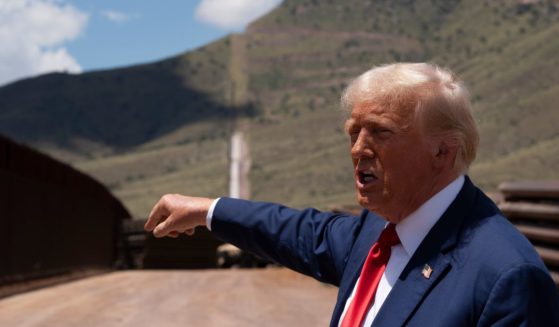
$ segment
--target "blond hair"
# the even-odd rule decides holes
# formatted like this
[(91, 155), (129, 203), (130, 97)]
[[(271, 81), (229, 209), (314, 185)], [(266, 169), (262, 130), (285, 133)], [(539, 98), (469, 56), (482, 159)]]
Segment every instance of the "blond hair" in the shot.
[(479, 142), (479, 134), (472, 113), (468, 92), (462, 81), (450, 71), (429, 63), (398, 63), (374, 67), (353, 80), (344, 91), (341, 100), (342, 108), (349, 113), (357, 105), (363, 105), (372, 104), (396, 111), (403, 115), (409, 113), (413, 114), (417, 122), (428, 137), (442, 137), (448, 144), (457, 146), (458, 150), (454, 166), (457, 171), (465, 172), (474, 160)]

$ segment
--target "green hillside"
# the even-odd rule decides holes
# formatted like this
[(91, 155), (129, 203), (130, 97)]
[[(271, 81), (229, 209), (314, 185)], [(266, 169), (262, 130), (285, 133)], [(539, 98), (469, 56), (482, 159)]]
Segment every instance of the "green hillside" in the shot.
[(241, 126), (248, 132), (252, 158), (251, 187), (253, 199), (278, 201), (297, 206), (317, 206), (321, 208), (354, 203), (347, 141), (342, 129), (343, 115), (339, 109), (339, 95), (349, 80), (374, 65), (397, 61), (431, 61), (451, 68), (462, 76), (471, 89), (475, 112), (482, 134), (481, 150), (471, 173), (477, 183), (490, 190), (504, 180), (559, 178), (559, 107), (559, 5), (556, 1), (374, 0), (317, 1), (287, 0), (274, 11), (250, 25), (245, 33), (228, 37), (191, 52), (155, 63), (78, 75), (52, 74), (22, 81), (0, 88), (0, 132), (38, 147), (96, 176), (110, 187), (138, 217), (145, 216), (162, 193), (173, 192), (214, 196), (228, 194), (227, 139), (233, 128)]
[[(73, 75), (54, 73), (22, 81), (0, 88), (0, 130), (18, 140), (33, 144), (47, 144), (88, 157), (96, 157), (101, 149), (111, 152), (128, 150), (160, 137), (184, 126), (232, 117), (233, 113), (254, 114), (249, 107), (232, 110), (227, 96), (229, 85), (227, 77), (227, 67), (230, 54), (229, 39), (223, 39), (196, 51), (160, 62), (126, 68)], [(198, 130), (196, 135), (190, 135), (191, 139), (213, 137), (216, 133)], [(225, 136), (225, 131), (219, 135)]]

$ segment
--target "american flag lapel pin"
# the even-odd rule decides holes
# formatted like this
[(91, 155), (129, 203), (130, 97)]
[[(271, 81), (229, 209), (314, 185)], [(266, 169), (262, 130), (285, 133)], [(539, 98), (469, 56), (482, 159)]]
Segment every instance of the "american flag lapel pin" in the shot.
[(433, 269), (427, 264), (426, 263), (422, 271), (422, 274), (424, 278), (429, 279), (433, 271)]

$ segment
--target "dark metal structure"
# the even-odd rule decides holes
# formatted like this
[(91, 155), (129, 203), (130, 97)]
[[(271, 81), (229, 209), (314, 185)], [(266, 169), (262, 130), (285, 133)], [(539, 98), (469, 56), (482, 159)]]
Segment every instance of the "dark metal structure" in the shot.
[(499, 207), (503, 212), (511, 221), (532, 243), (544, 262), (547, 266), (557, 286), (559, 287), (559, 181), (521, 181), (517, 182), (507, 182), (503, 183), (498, 187), (505, 200), (499, 203)]
[(118, 200), (99, 182), (67, 165), (0, 135), (0, 286), (25, 281), (71, 273), (78, 270), (93, 269), (111, 269), (115, 263), (117, 258), (117, 247), (122, 221), (130, 218), (130, 214)]
[(155, 238), (151, 233), (147, 235), (144, 251), (143, 268), (148, 269), (188, 269), (217, 268), (217, 247), (224, 243), (218, 240), (205, 228), (197, 228), (195, 234), (191, 236), (182, 235), (177, 238)]

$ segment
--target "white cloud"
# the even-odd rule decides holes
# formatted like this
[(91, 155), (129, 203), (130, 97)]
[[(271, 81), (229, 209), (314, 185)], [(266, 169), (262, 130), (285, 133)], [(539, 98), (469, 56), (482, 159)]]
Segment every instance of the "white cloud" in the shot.
[(198, 6), (195, 13), (197, 19), (224, 29), (237, 29), (244, 28), (247, 24), (266, 13), (278, 5), (283, 0), (202, 0)]
[(63, 46), (64, 42), (72, 40), (79, 36), (87, 24), (88, 16), (74, 7), (61, 0), (0, 0), (0, 85), (4, 84), (19, 78), (55, 71), (81, 72), (81, 68), (77, 61), (67, 51)]
[(107, 19), (112, 22), (121, 23), (140, 18), (140, 15), (136, 13), (126, 13), (113, 10), (104, 10), (106, 11), (102, 11), (102, 15)]

